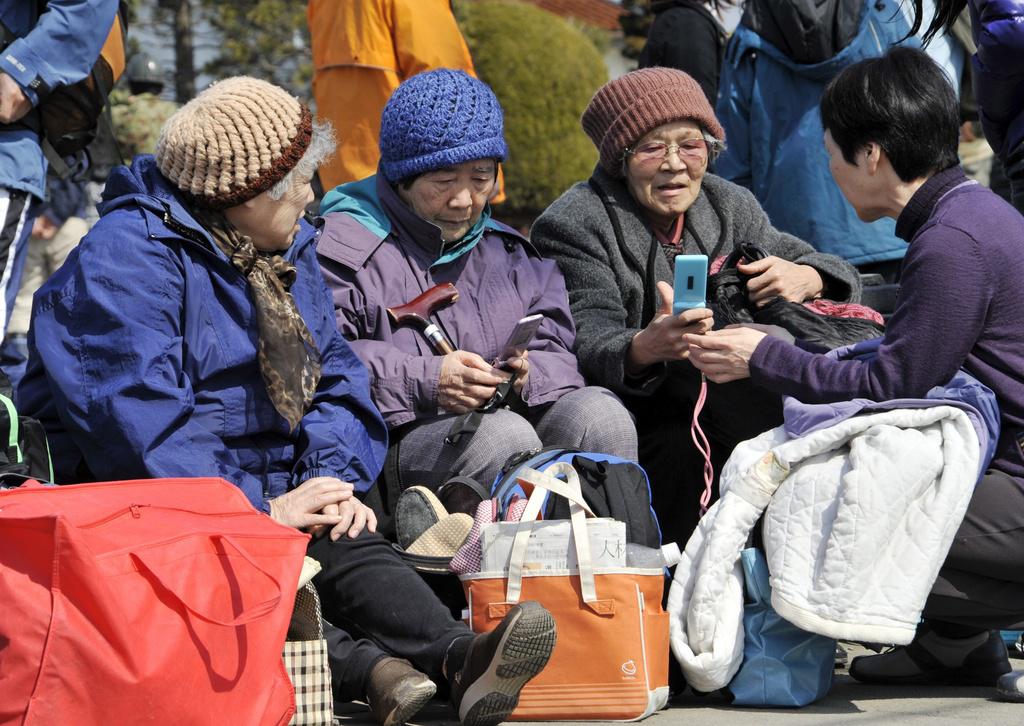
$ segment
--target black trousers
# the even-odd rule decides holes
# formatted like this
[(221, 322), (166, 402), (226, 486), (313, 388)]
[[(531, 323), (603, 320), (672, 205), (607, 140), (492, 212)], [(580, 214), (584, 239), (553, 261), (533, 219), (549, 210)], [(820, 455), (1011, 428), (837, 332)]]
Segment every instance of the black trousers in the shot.
[(365, 698), (367, 677), (374, 664), (386, 656), (403, 657), (438, 683), (444, 683), (443, 666), (446, 658), (460, 667), (474, 635), (464, 623), (456, 621), (418, 574), (403, 562), (383, 536), (364, 531), (356, 539), (344, 537), (333, 543), (327, 535), (313, 538), (306, 553), (320, 562), (322, 569), (313, 581), (320, 597), (324, 619), (335, 626), (326, 631), (334, 693), (337, 700), (361, 700)]
[(976, 487), (967, 512), (925, 606), (924, 615), (927, 619), (987, 629), (1024, 629), (1024, 484), (1001, 472), (989, 470)]
[[(699, 500), (704, 487), (703, 474), (704, 460), (691, 439), (690, 424), (700, 388), (700, 375), (687, 362), (672, 367), (672, 373), (662, 386), (649, 397), (627, 399), (627, 405), (636, 418), (639, 446), (639, 462), (647, 473), (651, 484), (653, 505), (659, 520), (663, 542), (676, 542), (683, 548), (699, 522)], [(722, 467), (736, 445), (782, 423), (781, 397), (756, 386), (749, 379), (720, 385), (709, 382), (707, 399), (699, 421), (710, 442), (715, 475), (711, 501), (718, 498), (718, 479)]]

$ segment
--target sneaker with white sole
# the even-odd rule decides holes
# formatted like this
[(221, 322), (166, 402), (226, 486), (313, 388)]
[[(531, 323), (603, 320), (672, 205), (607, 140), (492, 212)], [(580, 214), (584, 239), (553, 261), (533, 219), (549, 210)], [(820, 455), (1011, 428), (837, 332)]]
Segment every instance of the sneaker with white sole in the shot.
[(494, 726), (507, 718), (518, 704), (519, 694), (528, 681), (541, 672), (549, 660), (556, 642), (556, 629), (553, 615), (538, 603), (530, 601), (519, 604), (512, 608), (495, 630), (474, 637), (461, 668), (451, 679), (452, 700), (460, 721), (466, 726)]

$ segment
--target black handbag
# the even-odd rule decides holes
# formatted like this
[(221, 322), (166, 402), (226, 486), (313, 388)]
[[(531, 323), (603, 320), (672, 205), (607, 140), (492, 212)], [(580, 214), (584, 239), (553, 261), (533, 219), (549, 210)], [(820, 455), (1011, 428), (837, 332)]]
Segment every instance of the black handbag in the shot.
[(731, 253), (720, 270), (709, 277), (707, 288), (708, 305), (714, 312), (715, 328), (720, 329), (732, 324), (755, 323), (782, 327), (799, 339), (830, 349), (877, 337), (883, 334), (883, 325), (864, 318), (822, 314), (801, 304), (776, 297), (759, 309), (749, 299), (746, 285), (749, 277), (738, 270), (736, 265), (744, 258), (750, 262), (769, 257), (768, 253), (758, 245), (744, 243)]

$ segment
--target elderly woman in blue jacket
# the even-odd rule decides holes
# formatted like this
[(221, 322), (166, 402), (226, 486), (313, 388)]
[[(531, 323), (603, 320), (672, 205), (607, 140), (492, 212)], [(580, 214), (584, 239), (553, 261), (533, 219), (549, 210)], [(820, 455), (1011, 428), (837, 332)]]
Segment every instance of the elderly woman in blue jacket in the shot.
[(282, 524), (315, 532), (308, 551), (324, 568), (315, 579), (328, 621), (343, 628), (329, 638), (336, 697), (368, 700), (381, 723), (403, 723), (434, 694), (434, 680), (447, 679), (461, 720), (469, 724), (497, 724), (513, 709), (519, 689), (544, 666), (554, 643), (554, 624), (546, 610), (531, 602), (511, 612), (498, 635), (476, 637), (451, 614), (375, 530), (373, 514), (354, 494), (368, 489), (381, 469), (388, 434), (371, 401), (366, 370), (336, 331), (332, 307), (313, 249), (319, 231), (301, 218), (312, 199), (310, 177), (335, 147), (329, 125), (313, 124), (309, 110), (282, 89), (250, 77), (219, 81), (177, 112), (165, 125), (155, 152), (111, 173), (100, 221), (36, 296), (27, 375), (19, 392), (22, 409), (44, 421), (59, 482), (218, 475), (240, 487), (254, 505)]

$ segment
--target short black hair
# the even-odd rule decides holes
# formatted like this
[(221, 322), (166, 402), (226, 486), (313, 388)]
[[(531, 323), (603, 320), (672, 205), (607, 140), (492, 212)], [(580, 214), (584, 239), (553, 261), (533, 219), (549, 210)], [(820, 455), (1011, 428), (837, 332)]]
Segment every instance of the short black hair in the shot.
[(907, 182), (933, 174), (957, 164), (960, 118), (959, 102), (946, 75), (924, 52), (913, 48), (895, 47), (882, 56), (861, 61), (846, 68), (826, 86), (820, 105), (822, 124), (849, 163), (855, 164), (855, 154), (873, 141), (884, 151), (900, 179)]

